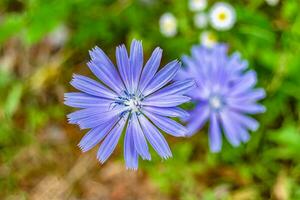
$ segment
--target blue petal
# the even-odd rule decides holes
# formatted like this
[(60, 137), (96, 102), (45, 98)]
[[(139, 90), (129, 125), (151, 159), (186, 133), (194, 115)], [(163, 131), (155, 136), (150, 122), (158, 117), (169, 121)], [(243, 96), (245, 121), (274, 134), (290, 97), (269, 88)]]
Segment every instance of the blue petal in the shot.
[(255, 85), (257, 81), (256, 74), (253, 70), (250, 70), (239, 79), (231, 89), (230, 95), (234, 95), (244, 93), (242, 92), (246, 92)]
[(180, 69), (180, 73), (185, 72), (186, 76), (184, 79), (190, 78), (194, 78), (199, 79), (199, 75), (201, 75), (200, 71), (201, 72), (202, 72), (204, 68), (201, 66), (199, 66), (199, 63), (198, 63), (193, 59), (187, 56), (183, 56), (182, 58), (183, 64), (184, 62), (185, 67)]
[(146, 106), (142, 108), (149, 112), (150, 112), (163, 116), (174, 117), (187, 118), (189, 117), (189, 113), (186, 111), (180, 108), (176, 107), (162, 107), (150, 106)]
[(144, 89), (152, 79), (157, 71), (159, 67), (161, 60), (162, 55), (162, 51), (158, 46), (153, 52), (151, 56), (147, 62), (142, 72), (139, 85), (139, 90), (141, 91), (145, 90)]
[(131, 80), (133, 87), (134, 90), (136, 90), (138, 86), (141, 73), (143, 65), (143, 50), (142, 43), (136, 40), (133, 40), (131, 44), (130, 53), (130, 59), (129, 57), (130, 62), (130, 66), (132, 74), (131, 75)]
[(138, 167), (138, 154), (136, 150), (135, 149), (133, 137), (133, 132), (132, 125), (130, 128), (128, 125), (126, 132), (124, 142), (124, 157), (126, 165), (127, 168), (130, 169), (136, 170)]
[(207, 105), (198, 105), (191, 113), (191, 118), (188, 122), (187, 127), (188, 131), (189, 129), (188, 136), (192, 136), (194, 134), (200, 129), (202, 128), (202, 127), (208, 119), (210, 113), (210, 109), (209, 108)]
[(95, 75), (100, 80), (116, 92), (120, 93), (124, 90), (124, 86), (117, 71), (115, 67), (111, 61), (106, 55), (99, 47), (95, 47), (91, 52), (90, 50), (90, 55), (92, 59), (88, 64), (88, 66), (90, 69)]
[(227, 139), (232, 146), (238, 146), (240, 143), (239, 135), (238, 131), (234, 125), (235, 121), (233, 121), (227, 113), (228, 112), (224, 111), (220, 113), (220, 116), (221, 120), (225, 135)]
[(191, 100), (191, 98), (186, 96), (176, 95), (169, 95), (171, 96), (156, 97), (156, 96), (144, 98), (146, 99), (143, 102), (142, 100), (142, 105), (150, 106), (165, 107), (172, 107), (177, 106), (181, 104), (185, 103)]
[(118, 124), (115, 125), (115, 126), (107, 136), (102, 143), (98, 151), (97, 156), (98, 160), (103, 164), (113, 152), (118, 142), (124, 127), (126, 121), (125, 119), (121, 119)]
[(174, 83), (161, 89), (154, 93), (149, 96), (154, 97), (159, 97), (173, 95), (180, 95), (185, 94), (191, 89), (195, 86), (195, 82), (193, 79), (189, 79), (187, 80), (174, 82)]
[(171, 135), (177, 137), (185, 137), (188, 132), (188, 131), (185, 127), (178, 123), (173, 120), (169, 119), (169, 118), (158, 115), (155, 114), (150, 112), (144, 111), (145, 115), (150, 118), (151, 121), (158, 127), (162, 130)]
[(247, 128), (253, 131), (256, 131), (258, 128), (259, 127), (259, 123), (254, 119), (245, 115), (238, 113), (239, 112), (230, 111), (230, 114), (234, 120), (235, 121), (241, 124), (242, 126)]
[(84, 93), (76, 92), (72, 92), (70, 93), (65, 93), (64, 96), (65, 101), (64, 104), (73, 107), (78, 108), (82, 108), (99, 107), (105, 106), (109, 107), (112, 102), (111, 100), (101, 98), (89, 95)]
[(121, 45), (116, 48), (116, 55), (117, 65), (122, 79), (125, 84), (126, 87), (129, 92), (132, 92), (133, 90), (132, 85), (130, 81), (130, 79), (132, 72), (131, 72), (129, 60), (127, 52), (125, 45)]
[(146, 96), (156, 91), (172, 80), (172, 79), (176, 74), (180, 66), (180, 63), (176, 60), (175, 60), (166, 65), (165, 67), (158, 72), (148, 85), (143, 92), (144, 95)]
[(244, 60), (241, 59), (241, 54), (238, 52), (233, 53), (232, 55), (229, 59), (226, 66), (228, 68), (232, 71), (236, 73), (237, 72), (239, 72), (246, 69), (248, 66), (248, 62)]
[(79, 144), (78, 145), (81, 149), (84, 152), (88, 151), (91, 149), (101, 141), (109, 132), (114, 124), (115, 124), (116, 120), (114, 119), (97, 127), (92, 129), (88, 132), (86, 134), (81, 140)]
[(247, 130), (239, 125), (240, 124), (235, 124), (235, 125), (237, 128), (240, 140), (245, 143), (246, 142), (248, 142), (250, 138), (250, 136)]
[(103, 113), (110, 111), (109, 109), (110, 108), (105, 105), (104, 106), (100, 106), (88, 108), (83, 109), (79, 110), (78, 110), (67, 115), (69, 122), (74, 124), (80, 122), (78, 121), (86, 118), (95, 116), (96, 117), (102, 114)]
[(232, 103), (228, 104), (229, 108), (232, 109), (236, 110), (236, 111), (244, 113), (253, 114), (262, 113), (266, 111), (266, 108), (263, 106), (259, 104), (252, 103), (248, 103), (247, 102), (243, 103)]
[(254, 102), (262, 99), (265, 98), (266, 94), (264, 90), (265, 89), (254, 89), (250, 91), (245, 93), (232, 96), (229, 94), (230, 96), (227, 97), (227, 101), (240, 103), (241, 102)]
[(220, 127), (218, 119), (216, 114), (214, 113), (213, 112), (210, 116), (210, 120), (209, 135), (209, 144), (211, 152), (219, 152), (221, 150), (222, 144), (222, 136)]
[(151, 160), (151, 155), (150, 155), (146, 139), (145, 138), (142, 130), (137, 117), (135, 113), (133, 113), (130, 120), (129, 121), (129, 125), (127, 126), (132, 126), (133, 132), (133, 138), (136, 151), (140, 154), (142, 158), (147, 160)]
[(152, 146), (155, 150), (162, 158), (166, 159), (173, 156), (172, 155), (172, 154), (167, 142), (160, 132), (147, 118), (142, 115), (139, 116), (140, 123), (143, 129), (143, 131), (147, 139)]
[(122, 108), (116, 108), (113, 110), (108, 111), (103, 113), (99, 113), (94, 115), (92, 115), (83, 119), (78, 120), (77, 124), (79, 125), (81, 129), (85, 129), (92, 128), (96, 127), (108, 121), (109, 120), (113, 119), (115, 117), (119, 117), (119, 116), (123, 111), (124, 113), (124, 107), (120, 107)]
[(228, 119), (229, 117), (233, 122), (234, 127), (238, 136), (239, 140), (243, 142), (247, 142), (250, 138), (250, 136), (248, 132), (243, 124), (239, 122), (240, 121), (235, 118), (236, 117), (233, 112), (228, 110), (226, 113), (228, 115)]
[(73, 76), (73, 80), (71, 81), (71, 85), (77, 89), (82, 91), (86, 93), (91, 95), (100, 97), (105, 98), (109, 98), (113, 99), (117, 98), (117, 96), (114, 92), (97, 82), (87, 77), (79, 75), (74, 74)]

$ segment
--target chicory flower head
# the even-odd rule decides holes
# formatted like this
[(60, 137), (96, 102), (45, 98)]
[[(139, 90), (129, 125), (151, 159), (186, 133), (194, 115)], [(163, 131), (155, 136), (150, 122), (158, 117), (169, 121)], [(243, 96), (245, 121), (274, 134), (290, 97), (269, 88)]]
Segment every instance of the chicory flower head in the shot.
[(211, 152), (217, 152), (221, 150), (222, 142), (222, 129), (228, 141), (234, 146), (238, 146), (242, 142), (247, 142), (249, 138), (248, 130), (255, 131), (259, 125), (257, 121), (247, 115), (265, 112), (265, 107), (256, 102), (265, 97), (265, 93), (263, 89), (256, 89), (254, 88), (257, 81), (256, 74), (253, 70), (246, 70), (248, 66), (247, 61), (241, 59), (239, 53), (235, 53), (231, 56), (227, 55), (227, 45), (218, 44), (212, 48), (208, 48), (203, 46), (196, 46), (192, 48), (192, 57), (183, 56), (183, 62), (186, 67), (179, 71), (177, 78), (179, 79), (194, 78), (196, 82), (197, 88), (193, 89), (189, 94), (196, 103), (195, 109), (190, 112), (190, 116), (187, 120), (187, 127), (189, 130), (189, 136), (195, 133), (209, 120), (209, 141)]
[(79, 146), (84, 152), (89, 150), (101, 142), (97, 155), (98, 160), (103, 163), (107, 160), (114, 150), (123, 132), (125, 133), (124, 144), (124, 156), (127, 168), (132, 169), (138, 169), (138, 157), (141, 155), (142, 159), (151, 160), (147, 140), (160, 156), (165, 159), (172, 156), (169, 146), (159, 130), (161, 130), (173, 136), (178, 137), (185, 136), (188, 131), (185, 127), (168, 117), (186, 117), (189, 113), (175, 106), (177, 106), (190, 100), (190, 98), (184, 95), (194, 84), (194, 80), (184, 80), (168, 84), (176, 74), (181, 65), (177, 60), (171, 62), (157, 72), (159, 67), (162, 55), (162, 49), (156, 48), (143, 68), (143, 50), (141, 42), (133, 40), (131, 44), (130, 55), (128, 55), (125, 45), (121, 45), (116, 48), (116, 54), (117, 68), (101, 49), (97, 47), (90, 51), (91, 60), (88, 64), (89, 68), (100, 81), (99, 82), (84, 76), (78, 75), (74, 75), (71, 85), (82, 92), (65, 93), (65, 104), (69, 106), (82, 109), (68, 115), (69, 123), (79, 125), (81, 129), (91, 129), (80, 141)]

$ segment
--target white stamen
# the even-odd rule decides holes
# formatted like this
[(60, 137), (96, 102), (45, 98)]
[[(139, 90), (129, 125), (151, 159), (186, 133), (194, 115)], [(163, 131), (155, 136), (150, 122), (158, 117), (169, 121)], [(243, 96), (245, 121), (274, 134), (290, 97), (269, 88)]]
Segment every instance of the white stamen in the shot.
[(139, 98), (133, 97), (135, 98), (132, 98), (129, 100), (123, 103), (130, 108), (128, 109), (131, 110), (133, 112), (139, 112), (140, 106), (141, 108), (141, 103)]
[(212, 108), (216, 109), (220, 109), (222, 107), (222, 103), (221, 99), (217, 96), (214, 96), (210, 98), (209, 101), (210, 104)]

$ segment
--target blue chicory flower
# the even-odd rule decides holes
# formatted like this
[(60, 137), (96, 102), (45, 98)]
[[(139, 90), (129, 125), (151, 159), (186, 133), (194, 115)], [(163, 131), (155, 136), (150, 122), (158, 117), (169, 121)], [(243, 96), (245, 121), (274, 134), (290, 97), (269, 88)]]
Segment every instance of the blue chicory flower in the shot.
[(178, 137), (185, 136), (188, 130), (183, 126), (168, 117), (187, 117), (188, 113), (177, 106), (190, 100), (190, 97), (183, 95), (196, 83), (192, 80), (184, 80), (168, 84), (175, 76), (181, 65), (177, 60), (172, 61), (159, 71), (157, 72), (159, 67), (162, 55), (162, 49), (156, 48), (143, 68), (143, 49), (140, 41), (132, 40), (129, 57), (125, 45), (121, 45), (116, 48), (116, 54), (117, 68), (100, 48), (96, 47), (90, 52), (91, 60), (88, 64), (89, 68), (93, 73), (101, 82), (96, 81), (87, 77), (79, 75), (74, 75), (71, 85), (82, 92), (73, 92), (65, 94), (65, 104), (69, 106), (82, 109), (68, 115), (69, 123), (79, 125), (81, 129), (90, 129), (80, 142), (79, 146), (84, 153), (89, 150), (102, 141), (96, 157), (103, 164), (113, 152), (123, 131), (125, 132), (124, 145), (124, 156), (127, 168), (132, 169), (138, 169), (138, 157), (141, 155), (142, 159), (151, 160), (147, 140), (162, 158), (166, 159), (172, 156), (169, 146), (159, 130), (161, 130), (173, 136)]
[(265, 97), (265, 91), (262, 89), (255, 89), (254, 87), (257, 81), (256, 73), (252, 70), (246, 70), (248, 66), (247, 61), (241, 59), (239, 53), (235, 53), (231, 56), (227, 56), (227, 46), (223, 44), (219, 44), (212, 48), (208, 48), (203, 46), (194, 46), (191, 51), (192, 53), (191, 57), (185, 56), (182, 59), (185, 66), (175, 77), (179, 80), (183, 80), (187, 78), (194, 78), (196, 82), (197, 87), (188, 93), (196, 103), (195, 108), (190, 113), (190, 117), (186, 119), (189, 135), (193, 135), (209, 120), (209, 144), (212, 152), (220, 152), (222, 144), (222, 130), (229, 143), (234, 146), (238, 146), (242, 142), (247, 142), (249, 138), (248, 130), (255, 131), (259, 125), (257, 121), (246, 115), (251, 114), (261, 113), (265, 111), (265, 107), (256, 103), (257, 101)]

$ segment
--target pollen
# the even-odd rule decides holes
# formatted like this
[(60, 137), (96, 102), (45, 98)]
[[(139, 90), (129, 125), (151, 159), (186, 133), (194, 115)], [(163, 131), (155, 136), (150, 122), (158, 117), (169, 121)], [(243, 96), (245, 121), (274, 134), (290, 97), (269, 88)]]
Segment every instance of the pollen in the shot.
[(218, 15), (218, 18), (222, 21), (226, 20), (227, 16), (226, 13), (222, 12)]

